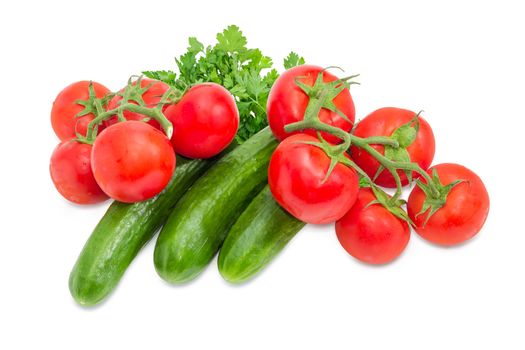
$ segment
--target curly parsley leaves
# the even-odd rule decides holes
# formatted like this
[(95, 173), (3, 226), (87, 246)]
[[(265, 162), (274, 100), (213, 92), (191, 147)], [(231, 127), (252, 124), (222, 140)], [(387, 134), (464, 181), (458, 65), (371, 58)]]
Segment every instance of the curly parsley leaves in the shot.
[[(197, 83), (206, 82), (215, 82), (227, 88), (235, 97), (240, 115), (240, 124), (236, 139), (239, 144), (246, 140), (263, 128), (268, 124), (265, 111), (268, 95), (271, 87), (280, 74), (272, 67), (273, 63), (271, 58), (262, 54), (261, 50), (247, 48), (247, 40), (237, 26), (231, 25), (221, 33), (217, 34), (217, 43), (213, 46), (205, 46), (194, 37), (189, 37), (189, 46), (186, 53), (175, 59), (179, 74), (173, 71), (143, 71), (144, 75), (150, 78), (163, 81), (170, 85), (183, 89)], [(305, 63), (304, 59), (292, 51), (284, 60), (285, 70)]]

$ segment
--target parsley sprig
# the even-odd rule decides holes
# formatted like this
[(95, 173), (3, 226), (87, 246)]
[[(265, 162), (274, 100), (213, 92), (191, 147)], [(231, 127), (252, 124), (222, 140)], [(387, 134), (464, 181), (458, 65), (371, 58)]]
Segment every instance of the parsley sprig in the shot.
[[(273, 84), (280, 74), (273, 67), (273, 63), (271, 58), (262, 54), (259, 49), (247, 48), (247, 40), (237, 26), (231, 25), (221, 33), (217, 34), (217, 43), (206, 47), (194, 37), (189, 37), (189, 46), (186, 53), (175, 59), (178, 69), (178, 73), (170, 70), (150, 71), (143, 71), (144, 75), (150, 78), (160, 80), (181, 90), (198, 83), (205, 82), (215, 82), (227, 88), (235, 97), (240, 115), (240, 124), (236, 139), (240, 144), (268, 125), (265, 109), (269, 92)], [(297, 65), (304, 64), (304, 59), (292, 51), (284, 60), (284, 68), (288, 69)]]

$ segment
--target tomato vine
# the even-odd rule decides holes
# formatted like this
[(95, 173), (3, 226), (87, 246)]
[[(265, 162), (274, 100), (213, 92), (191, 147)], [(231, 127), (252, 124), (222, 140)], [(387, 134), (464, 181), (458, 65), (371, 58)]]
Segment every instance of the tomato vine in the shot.
[[(400, 200), (403, 185), (397, 170), (418, 173), (426, 181), (426, 185), (417, 179), (417, 184), (425, 190), (431, 201), (442, 203), (442, 199), (451, 188), (440, 186), (439, 180), (430, 176), (419, 164), (409, 161), (399, 161), (391, 159), (374, 149), (371, 145), (381, 145), (390, 147), (395, 150), (401, 148), (400, 142), (391, 136), (377, 136), (365, 138), (361, 138), (349, 132), (323, 122), (319, 119), (319, 114), (322, 108), (330, 109), (345, 118), (335, 107), (332, 101), (342, 90), (356, 83), (352, 81), (357, 75), (350, 76), (328, 83), (322, 82), (323, 71), (321, 71), (312, 87), (306, 86), (296, 78), (296, 83), (310, 98), (303, 120), (286, 125), (285, 132), (291, 132), (312, 129), (317, 131), (319, 142), (307, 142), (322, 149), (332, 161), (326, 175), (325, 180), (329, 177), (335, 166), (340, 163), (353, 168), (364, 178), (366, 183), (373, 188), (376, 193), (381, 191), (364, 171), (354, 162), (345, 156), (351, 145), (362, 149), (368, 153), (380, 163), (381, 167), (390, 172), (395, 180), (396, 188), (395, 194), (391, 197), (383, 196), (383, 205), (392, 211), (395, 215), (399, 216), (398, 208), (404, 201)], [(343, 141), (339, 144), (330, 144), (322, 137), (321, 132), (328, 133)], [(403, 214), (403, 219), (407, 220), (407, 216)], [(419, 113), (413, 118), (417, 119)]]
[(91, 113), (96, 117), (88, 124), (86, 135), (77, 134), (77, 141), (88, 144), (92, 144), (97, 136), (99, 125), (114, 116), (117, 116), (119, 122), (127, 121), (123, 114), (125, 110), (146, 116), (145, 121), (152, 119), (156, 120), (160, 124), (169, 140), (173, 133), (173, 127), (171, 122), (166, 118), (162, 112), (162, 108), (167, 104), (172, 104), (178, 101), (184, 93), (177, 88), (171, 87), (162, 95), (160, 101), (153, 107), (147, 107), (141, 96), (154, 84), (149, 84), (143, 87), (141, 85), (142, 75), (135, 80), (131, 77), (123, 91), (115, 93), (123, 98), (117, 107), (112, 109), (106, 110), (105, 106), (111, 97), (115, 96), (115, 94), (109, 94), (100, 99), (96, 97), (94, 91), (93, 84), (89, 83), (89, 96), (88, 100), (80, 100), (75, 102), (85, 107), (77, 116), (78, 117)]

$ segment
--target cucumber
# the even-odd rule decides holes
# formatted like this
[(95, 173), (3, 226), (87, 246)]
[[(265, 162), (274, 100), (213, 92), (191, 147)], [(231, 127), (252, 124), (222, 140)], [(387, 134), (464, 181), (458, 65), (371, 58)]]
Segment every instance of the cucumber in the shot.
[(218, 267), (223, 278), (232, 283), (241, 283), (251, 278), (268, 264), (305, 225), (305, 223), (297, 219), (281, 208), (273, 198), (268, 185), (252, 201), (240, 216), (230, 230), (219, 254)]
[(265, 186), (267, 178), (267, 169), (271, 155), (277, 144), (268, 126), (222, 158), (200, 178), (193, 185), (178, 202), (160, 233), (155, 247), (154, 258), (155, 267), (159, 275), (165, 280), (171, 283), (181, 283), (186, 282), (194, 278), (203, 271), (218, 251), (231, 226), (256, 194)]
[(79, 304), (87, 306), (95, 305), (101, 301), (115, 288), (128, 266), (141, 249), (153, 236), (157, 230), (165, 221), (175, 204), (197, 178), (207, 170), (216, 160), (190, 160), (177, 156), (177, 168), (172, 178), (164, 190), (158, 195), (148, 200), (132, 204), (128, 204), (115, 201), (110, 206), (94, 230), (84, 247), (70, 275), (69, 282), (69, 288), (73, 297)]

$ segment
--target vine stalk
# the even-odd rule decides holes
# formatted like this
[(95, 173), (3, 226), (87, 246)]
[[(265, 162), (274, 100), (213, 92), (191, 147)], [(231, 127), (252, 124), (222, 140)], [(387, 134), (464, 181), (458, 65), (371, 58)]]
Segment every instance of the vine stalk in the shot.
[[(411, 162), (400, 162), (392, 160), (383, 155), (370, 145), (380, 145), (389, 146), (395, 148), (399, 148), (399, 142), (391, 137), (383, 136), (376, 136), (365, 138), (361, 138), (339, 128), (320, 121), (319, 116), (320, 111), (329, 101), (330, 92), (333, 92), (334, 87), (327, 84), (320, 87), (314, 95), (310, 96), (310, 100), (305, 112), (304, 119), (300, 121), (286, 125), (284, 131), (289, 132), (311, 129), (318, 131), (318, 135), (323, 143), (317, 146), (323, 148), (329, 157), (342, 159), (340, 156), (349, 149), (351, 145), (362, 149), (368, 153), (373, 157), (388, 171), (392, 174), (396, 184), (396, 191), (394, 195), (390, 200), (392, 204), (397, 202), (402, 193), (402, 185), (398, 170), (412, 171), (418, 173), (426, 180), (433, 195), (438, 198), (440, 194), (438, 189), (427, 172), (420, 167), (417, 163)], [(325, 142), (319, 132), (329, 133), (342, 141), (340, 144), (332, 145)], [(360, 174), (366, 173), (353, 162), (340, 161), (345, 165), (353, 167)]]

